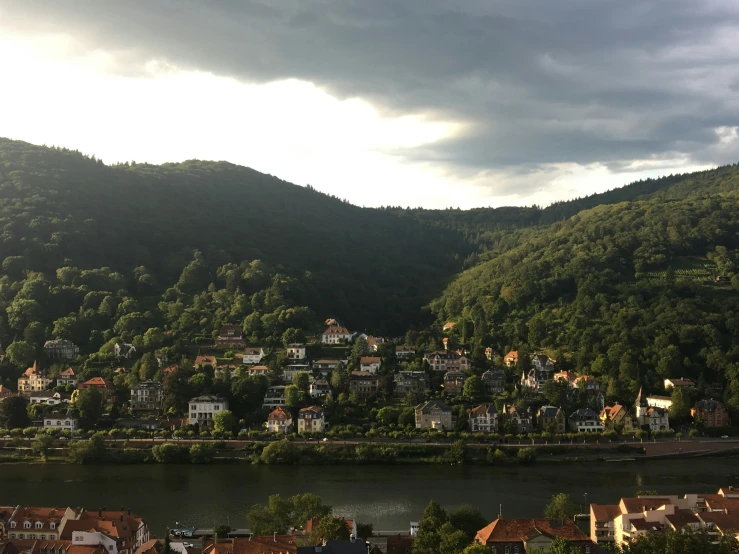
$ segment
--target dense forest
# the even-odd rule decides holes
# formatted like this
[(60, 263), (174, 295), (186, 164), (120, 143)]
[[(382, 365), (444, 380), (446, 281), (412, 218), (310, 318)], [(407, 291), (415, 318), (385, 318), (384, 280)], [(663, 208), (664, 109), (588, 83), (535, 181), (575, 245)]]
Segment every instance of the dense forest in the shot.
[(602, 378), (612, 399), (633, 395), (641, 382), (656, 387), (661, 378), (685, 375), (724, 387), (732, 409), (739, 408), (739, 165), (639, 182), (605, 193), (543, 207), (470, 210), (365, 209), (249, 169), (222, 162), (191, 161), (159, 166), (132, 163), (110, 166), (76, 152), (0, 139), (0, 341), (4, 347), (18, 341), (30, 347), (19, 357), (32, 359), (47, 338), (70, 338), (86, 353), (112, 348), (112, 341), (123, 339), (154, 349), (163, 344), (207, 342), (223, 323), (241, 323), (251, 343), (279, 344), (287, 337), (320, 331), (317, 324), (332, 315), (354, 330), (401, 336), (410, 328), (425, 330), (451, 319), (459, 324), (451, 334), (452, 344), (466, 343), (479, 356), (482, 346), (548, 351), (559, 363)]

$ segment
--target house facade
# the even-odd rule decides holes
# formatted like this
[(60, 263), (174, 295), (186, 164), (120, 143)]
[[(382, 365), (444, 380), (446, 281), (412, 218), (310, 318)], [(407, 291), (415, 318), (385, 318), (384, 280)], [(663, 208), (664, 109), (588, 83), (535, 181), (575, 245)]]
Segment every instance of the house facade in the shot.
[(580, 408), (571, 414), (569, 418), (569, 424), (571, 432), (580, 433), (591, 433), (603, 431), (603, 425), (599, 416), (595, 411), (589, 408)]
[(131, 412), (135, 414), (160, 414), (163, 406), (164, 390), (163, 384), (159, 382), (150, 380), (139, 383), (130, 389), (131, 394), (130, 403)]
[(27, 369), (18, 379), (18, 392), (37, 392), (46, 390), (52, 383), (52, 379), (48, 378), (46, 374), (39, 369), (37, 362), (34, 362), (33, 366)]
[(672, 400), (670, 396), (651, 395), (647, 397), (647, 406), (652, 407), (659, 408), (663, 410), (669, 410), (672, 405)]
[(220, 412), (228, 409), (228, 401), (224, 398), (213, 395), (204, 395), (199, 397), (194, 398), (189, 401), (189, 414), (188, 423), (191, 425), (198, 425), (202, 429), (211, 429), (213, 426), (213, 419), (216, 414)]
[(238, 325), (232, 325), (223, 325), (218, 335), (215, 340), (215, 346), (222, 349), (239, 348), (244, 347), (246, 343), (244, 338), (242, 328)]
[(399, 371), (394, 378), (394, 395), (397, 397), (403, 397), (410, 393), (421, 395), (425, 394), (429, 389), (429, 382), (428, 375), (422, 371)]
[(303, 433), (307, 432), (314, 433), (319, 433), (324, 432), (326, 426), (324, 409), (317, 406), (310, 406), (300, 410), (298, 414), (298, 432)]
[(504, 356), (503, 360), (504, 364), (509, 368), (515, 366), (518, 362), (519, 358), (518, 357), (518, 351), (510, 351)]
[(704, 426), (708, 428), (726, 427), (731, 425), (730, 417), (728, 412), (723, 405), (723, 404), (713, 399), (706, 399), (698, 401), (691, 411), (691, 416), (697, 420), (701, 420)]
[(70, 404), (70, 395), (57, 392), (45, 391), (39, 392), (31, 393), (29, 399), (29, 403), (34, 404), (42, 404), (52, 406), (63, 404)]
[(306, 348), (305, 344), (299, 343), (293, 343), (287, 345), (286, 352), (288, 360), (304, 360), (306, 357)]
[(349, 342), (351, 339), (352, 335), (345, 327), (337, 325), (330, 325), (324, 332), (322, 335), (322, 344), (341, 344)]
[(286, 408), (281, 407), (277, 407), (268, 415), (266, 427), (269, 432), (285, 434), (292, 432), (292, 416)]
[(53, 413), (47, 414), (44, 417), (44, 429), (67, 431), (74, 433), (79, 427), (79, 422), (78, 418), (66, 412), (57, 412)]
[(443, 403), (437, 400), (432, 400), (419, 404), (415, 409), (416, 429), (432, 429), (447, 430), (452, 429), (452, 411), (450, 407)]
[(669, 378), (664, 380), (664, 387), (667, 392), (675, 388), (682, 388), (693, 389), (695, 388), (695, 384), (692, 380), (684, 378)]
[(109, 404), (113, 402), (114, 398), (114, 388), (111, 382), (101, 377), (94, 377), (78, 385), (78, 390), (81, 392), (90, 388), (95, 388), (100, 392), (105, 402)]
[(248, 347), (244, 349), (242, 356), (242, 363), (250, 365), (259, 364), (265, 355), (264, 349), (261, 347)]
[(285, 386), (278, 385), (276, 386), (270, 386), (267, 390), (264, 397), (262, 408), (274, 408), (281, 407), (286, 405), (285, 396)]
[(452, 351), (445, 350), (428, 353), (424, 356), (424, 360), (428, 362), (433, 371), (444, 372), (455, 370), (458, 371), (464, 371), (468, 370), (470, 366), (469, 359), (465, 356)]
[(537, 413), (537, 424), (539, 429), (544, 432), (545, 431), (552, 432), (558, 434), (564, 434), (567, 430), (567, 419), (563, 410), (560, 408), (553, 406), (542, 406)]
[(360, 370), (375, 374), (379, 371), (382, 362), (382, 358), (378, 356), (366, 356), (360, 358)]
[(216, 368), (217, 364), (217, 359), (215, 355), (197, 355), (194, 361), (193, 365), (195, 369), (201, 369), (207, 366), (214, 368)]
[(65, 339), (55, 339), (44, 342), (44, 351), (48, 357), (52, 359), (69, 360), (75, 359), (79, 354), (79, 347), (70, 341)]
[(605, 406), (599, 415), (602, 426), (605, 431), (614, 431), (626, 434), (630, 434), (636, 431), (636, 425), (629, 411), (623, 406), (619, 404), (611, 406)]
[(488, 370), (483, 373), (481, 377), (487, 391), (493, 394), (501, 394), (505, 392), (506, 388), (506, 378), (505, 371), (501, 370)]
[(331, 394), (331, 389), (328, 380), (324, 379), (317, 379), (310, 383), (309, 394), (314, 398), (318, 398), (326, 396)]
[(647, 427), (652, 431), (660, 431), (669, 430), (669, 418), (668, 411), (654, 407), (649, 407), (647, 399), (642, 393), (641, 387), (636, 400), (636, 416), (637, 424), (641, 427)]
[(471, 432), (498, 433), (498, 414), (494, 404), (482, 404), (472, 409), (469, 414), (468, 418), (469, 424), (469, 428)]
[(76, 387), (78, 383), (78, 379), (74, 369), (70, 367), (66, 369), (59, 373), (57, 377), (57, 386), (66, 386), (71, 385)]
[(356, 393), (359, 398), (366, 398), (376, 393), (379, 387), (379, 379), (376, 375), (363, 371), (354, 371), (350, 374), (349, 383), (349, 389), (351, 393)]
[(444, 376), (443, 381), (444, 393), (455, 396), (463, 393), (464, 382), (466, 381), (466, 374), (460, 371), (447, 371)]
[(395, 352), (396, 358), (401, 359), (410, 359), (415, 357), (416, 351), (415, 346), (405, 345), (400, 345), (395, 347)]
[(505, 423), (509, 423), (515, 426), (518, 434), (523, 434), (530, 433), (533, 429), (532, 416), (530, 407), (525, 408), (519, 408), (514, 405), (505, 406)]

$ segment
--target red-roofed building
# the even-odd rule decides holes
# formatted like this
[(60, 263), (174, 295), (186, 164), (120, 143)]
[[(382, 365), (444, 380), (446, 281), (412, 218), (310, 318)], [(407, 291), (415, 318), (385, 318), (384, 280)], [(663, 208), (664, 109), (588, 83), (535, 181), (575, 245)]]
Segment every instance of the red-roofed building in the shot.
[(600, 414), (600, 419), (603, 425), (605, 431), (617, 431), (628, 434), (636, 431), (636, 427), (633, 419), (628, 410), (623, 406), (619, 404), (604, 407)]
[(0, 401), (14, 394), (10, 389), (1, 385), (0, 386)]
[(286, 408), (280, 407), (276, 407), (269, 415), (266, 424), (267, 429), (269, 432), (286, 434), (292, 432), (292, 416)]
[(106, 380), (101, 377), (93, 377), (78, 386), (78, 390), (81, 392), (89, 388), (95, 388), (100, 391), (106, 402), (111, 403), (114, 398), (114, 388), (111, 382)]
[(335, 325), (330, 325), (324, 332), (322, 335), (322, 344), (338, 344), (345, 343), (351, 340), (352, 335), (346, 327)]
[(525, 554), (538, 551), (547, 552), (554, 539), (561, 538), (566, 540), (573, 546), (578, 548), (582, 554), (595, 554), (596, 548), (593, 542), (570, 519), (551, 519), (547, 518), (533, 519), (503, 519), (499, 518), (480, 530), (475, 537), (475, 542), (490, 547), (492, 554)]
[(230, 348), (241, 348), (245, 346), (246, 342), (243, 337), (243, 331), (239, 325), (223, 325), (215, 342), (216, 347), (225, 349)]
[(517, 364), (518, 362), (518, 352), (516, 351), (510, 351), (504, 356), (503, 360), (506, 366), (511, 367)]
[(78, 379), (76, 374), (73, 368), (70, 367), (59, 373), (57, 377), (57, 386), (64, 386), (71, 385), (76, 387), (78, 383)]

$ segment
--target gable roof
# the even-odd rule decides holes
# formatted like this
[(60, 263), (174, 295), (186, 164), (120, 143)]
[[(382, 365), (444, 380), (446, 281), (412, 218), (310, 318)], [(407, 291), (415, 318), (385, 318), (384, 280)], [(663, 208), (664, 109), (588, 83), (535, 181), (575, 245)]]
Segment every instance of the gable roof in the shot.
[(360, 358), (360, 363), (361, 365), (370, 364), (377, 364), (381, 363), (381, 357), (375, 357), (365, 356)]
[(350, 334), (346, 327), (335, 325), (331, 325), (322, 333), (325, 335), (350, 335)]
[(476, 535), (475, 540), (481, 544), (490, 544), (498, 542), (522, 542), (534, 534), (541, 534), (553, 538), (562, 538), (572, 541), (589, 541), (589, 537), (571, 521), (566, 519), (535, 518), (537, 519), (497, 519), (481, 530)]
[(276, 407), (268, 416), (268, 420), (285, 420), (292, 419), (291, 414), (285, 409), (281, 407)]
[(424, 413), (429, 413), (433, 409), (439, 409), (445, 412), (451, 413), (451, 409), (449, 406), (438, 400), (431, 400), (424, 403), (419, 404), (414, 410), (420, 410)]
[(247, 538), (235, 538), (204, 546), (201, 554), (297, 554), (296, 536), (292, 535), (269, 535), (267, 536), (254, 536)]
[(70, 367), (59, 373), (59, 377), (73, 377), (76, 375), (74, 369)]
[(469, 414), (470, 418), (481, 417), (485, 417), (489, 415), (497, 414), (497, 411), (493, 403), (479, 405), (472, 409)]
[(195, 359), (194, 364), (195, 366), (202, 365), (210, 365), (215, 366), (217, 362), (215, 355), (198, 355)]

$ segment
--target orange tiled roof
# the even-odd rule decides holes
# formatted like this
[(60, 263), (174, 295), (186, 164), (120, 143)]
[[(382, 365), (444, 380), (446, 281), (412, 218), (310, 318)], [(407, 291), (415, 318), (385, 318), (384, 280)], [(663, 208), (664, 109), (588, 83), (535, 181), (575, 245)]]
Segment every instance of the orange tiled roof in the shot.
[(235, 538), (205, 546), (202, 551), (203, 554), (297, 554), (296, 536), (292, 535), (269, 535), (267, 536), (255, 536), (248, 538)]
[(534, 531), (551, 537), (577, 541), (589, 541), (589, 537), (571, 521), (566, 519), (535, 518), (537, 519), (497, 519), (478, 532), (475, 538), (480, 544), (491, 544), (497, 542), (516, 542), (525, 540)]

